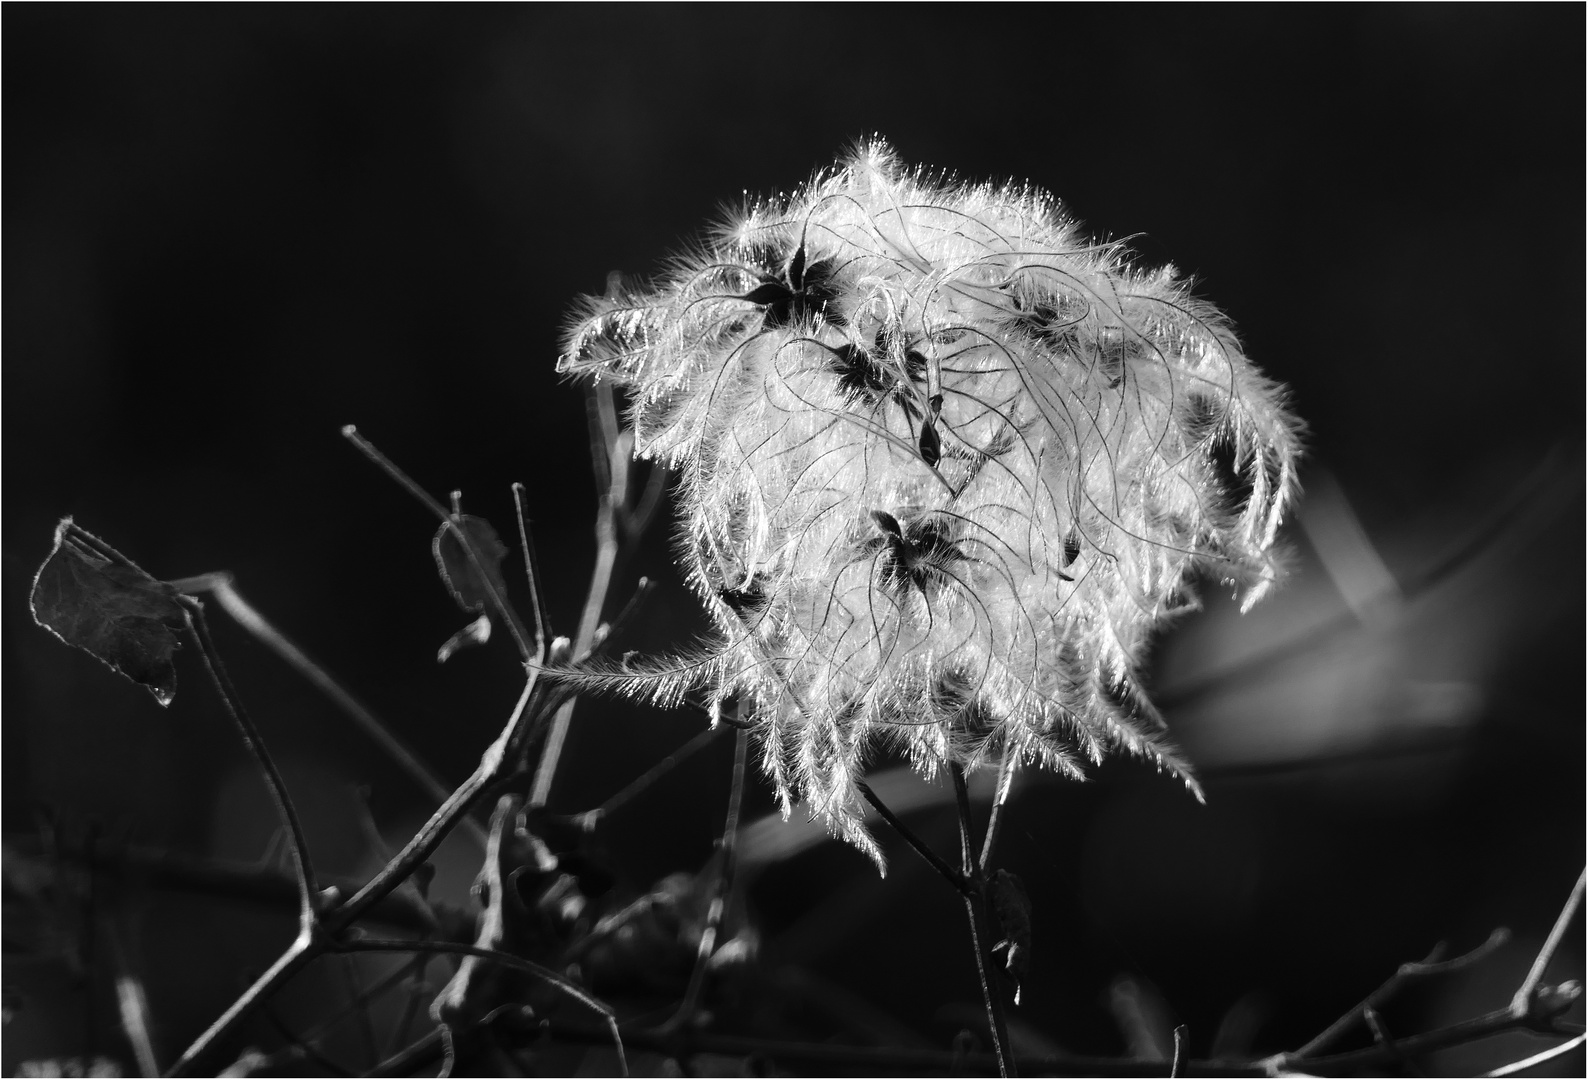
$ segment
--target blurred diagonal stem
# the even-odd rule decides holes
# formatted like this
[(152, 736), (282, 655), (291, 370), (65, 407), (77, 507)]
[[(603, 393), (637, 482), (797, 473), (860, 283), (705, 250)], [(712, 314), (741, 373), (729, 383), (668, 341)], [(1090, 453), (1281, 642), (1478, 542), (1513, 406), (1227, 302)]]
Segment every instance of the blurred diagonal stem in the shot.
[(287, 833), (289, 847), (299, 891), (300, 929), (312, 925), (319, 902), (319, 889), (303, 828), (282, 777), (259, 732), (242, 703), (219, 656), (209, 631), (202, 603), (184, 594), (179, 600), (188, 614), (189, 626), (199, 646), (205, 666), (225, 705), (238, 727), (245, 745), (258, 765)]
[(1528, 1018), (1538, 1006), (1543, 977), (1569, 926), (1583, 903), (1585, 887), (1588, 882), (1588, 868), (1585, 868), (1578, 878), (1552, 929), (1523, 982), (1513, 997), (1510, 1011), (1519, 1018)]
[[(462, 515), (450, 514), (350, 426), (344, 427), (344, 436), (451, 526), (483, 582), (500, 617), (512, 627), (527, 669), (523, 691), (512, 713), (496, 740), (485, 751), (472, 775), (448, 797), (407, 844), (370, 881), (345, 903), (317, 911), (313, 883), (295, 814), (289, 814), (289, 829), (302, 852), (299, 875), (304, 892), (299, 934), (290, 947), (187, 1050), (171, 1070), (173, 1076), (196, 1072), (218, 1047), (284, 983), (319, 956), (340, 946), (340, 935), (361, 916), (410, 877), (427, 859), (470, 809), (494, 785), (516, 772), (526, 752), (544, 729), (547, 718), (567, 699), (567, 690), (540, 681), (538, 665), (546, 656), (531, 657), (525, 636), (464, 529), (458, 526)], [(554, 642), (549, 651), (552, 662), (568, 661), (566, 642)], [(219, 670), (216, 676), (230, 705), (234, 697)], [(248, 732), (253, 732), (238, 704), (233, 711)], [(182, 598), (190, 611), (203, 612), (196, 599)]]
[(740, 816), (746, 773), (748, 734), (743, 728), (735, 729), (735, 754), (726, 819), (718, 848), (720, 856), (718, 871), (705, 925), (702, 931), (691, 976), (682, 1000), (670, 1019), (663, 1026), (663, 1030), (674, 1031), (689, 1023), (694, 1015), (704, 989), (708, 968), (733, 890)]
[(964, 875), (950, 866), (939, 856), (885, 804), (865, 780), (855, 782), (862, 795), (892, 829), (903, 838), (913, 850), (961, 894), (968, 895), (971, 885)]
[[(659, 504), (666, 473), (658, 466), (653, 466), (642, 489), (634, 491), (633, 432), (620, 427), (614, 391), (608, 381), (590, 386), (587, 395), (587, 411), (590, 433), (590, 454), (600, 492), (595, 525), (596, 551), (595, 565), (574, 642), (573, 657), (581, 661), (598, 642), (607, 598), (621, 563), (649, 524)], [(578, 699), (570, 698), (559, 710), (551, 723), (537, 767), (529, 800), (530, 806), (546, 806)]]
[(518, 703), (499, 736), (484, 753), (475, 771), (435, 812), (430, 819), (387, 865), (347, 902), (303, 923), (298, 938), (187, 1050), (167, 1075), (188, 1075), (200, 1069), (213, 1050), (285, 982), (333, 946), (336, 936), (411, 876), (499, 776), (512, 748), (524, 737), (524, 728), (533, 728), (547, 701), (538, 693), (537, 671), (531, 671)]
[[(1419, 571), (1398, 581), (1401, 603), (1409, 603), (1425, 595), (1477, 559), (1481, 554), (1517, 533), (1536, 528), (1571, 505), (1565, 493), (1581, 489), (1580, 454), (1569, 454), (1566, 441), (1555, 444), (1523, 481), (1509, 490), (1507, 496), (1456, 542)], [(1167, 687), (1155, 697), (1158, 707), (1167, 711), (1200, 699), (1218, 690), (1238, 685), (1271, 672), (1275, 665), (1305, 654), (1360, 625), (1358, 614), (1351, 610), (1281, 641), (1258, 653), (1206, 673), (1184, 685)]]
[[(189, 594), (206, 593), (214, 597), (221, 609), (259, 641), (278, 655), (343, 711), (395, 763), (436, 803), (444, 802), (451, 792), (435, 773), (386, 725), (348, 691), (321, 665), (316, 662), (268, 620), (237, 591), (231, 573), (216, 572), (170, 582), (178, 591)], [(483, 847), (486, 836), (482, 825), (471, 819), (465, 819), (461, 826)]]
[(629, 1075), (622, 1040), (613, 1011), (581, 988), (553, 970), (512, 954), (463, 943), (427, 940), (354, 938), (336, 943), (333, 947), (336, 952), (408, 952), (432, 954), (439, 953), (479, 958), (533, 975), (549, 983), (602, 1017), (609, 1029), (619, 1060), (622, 1075)]

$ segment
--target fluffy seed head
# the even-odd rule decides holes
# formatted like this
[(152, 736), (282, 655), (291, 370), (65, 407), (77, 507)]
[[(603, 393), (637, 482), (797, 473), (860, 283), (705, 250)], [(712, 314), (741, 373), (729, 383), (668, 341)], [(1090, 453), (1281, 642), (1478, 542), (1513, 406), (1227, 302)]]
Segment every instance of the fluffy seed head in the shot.
[(974, 769), (994, 754), (1076, 775), (1116, 746), (1148, 756), (1196, 786), (1137, 684), (1135, 670), (1151, 629), (1194, 603), (1191, 578), (1206, 575), (1237, 587), (1249, 607), (1275, 582), (1274, 535), (1293, 490), (1298, 427), (1279, 390), (1246, 359), (1228, 322), (1169, 269), (1138, 270), (1120, 244), (1088, 242), (1046, 193), (1028, 187), (973, 185), (903, 169), (885, 143), (871, 142), (787, 198), (755, 203), (653, 288), (587, 300), (569, 334), (561, 370), (619, 382), (631, 392), (636, 451), (679, 470), (682, 563), (717, 626), (718, 639), (699, 657), (589, 676), (587, 680), (666, 700), (704, 686), (716, 707), (733, 697), (763, 738), (763, 761), (787, 812), (798, 798), (880, 862), (861, 816), (856, 782), (877, 740), (901, 746), (928, 776), (951, 760)]

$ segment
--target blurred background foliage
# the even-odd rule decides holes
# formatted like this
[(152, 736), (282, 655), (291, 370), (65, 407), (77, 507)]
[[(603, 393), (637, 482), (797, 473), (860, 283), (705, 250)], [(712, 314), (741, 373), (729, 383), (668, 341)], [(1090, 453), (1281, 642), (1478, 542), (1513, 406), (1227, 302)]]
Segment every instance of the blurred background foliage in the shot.
[[(511, 530), (510, 482), (526, 483), (553, 616), (571, 633), (591, 565), (594, 499), (581, 394), (552, 371), (569, 302), (616, 271), (646, 275), (729, 203), (790, 187), (871, 131), (890, 139), (905, 160), (1050, 188), (1097, 235), (1130, 236), (1145, 262), (1174, 261), (1235, 319), (1252, 358), (1292, 388), (1311, 446), (1289, 587), (1243, 620), (1219, 597), (1165, 638), (1151, 678), (1208, 789), (1206, 809), (1140, 763), (1111, 763), (1084, 787), (1033, 779), (1019, 790), (1002, 851), (1035, 897), (1036, 962), (1014, 1021), (1029, 1046), (1122, 1054), (1131, 1010), (1190, 1024), (1196, 1054), (1293, 1048), (1437, 939), (1468, 948), (1503, 922), (1517, 939), (1486, 965), (1408, 996), (1390, 1027), (1407, 1033), (1504, 1003), (1580, 869), (1583, 853), (1584, 10), (1579, 6), (1272, 8), (883, 7), (9, 7), (4, 14), (4, 824), (7, 837), (58, 835), (240, 859), (263, 857), (274, 829), (261, 790), (190, 655), (169, 711), (31, 625), (25, 595), (57, 518), (68, 513), (163, 578), (228, 568), (247, 597), (348, 684), (452, 782), (465, 776), (517, 697), (518, 672), (502, 641), (435, 667), (433, 650), (461, 624), (430, 563), (431, 520), (338, 437), (350, 421), (438, 496), (461, 487), (467, 508)], [(887, 881), (839, 844), (793, 842), (798, 826), (749, 860), (765, 970), (851, 994), (863, 1027), (940, 1046), (979, 1014), (957, 900), (896, 845)], [(430, 808), (333, 708), (230, 624), (220, 645), (300, 796), (322, 866), (362, 874), (378, 863), (371, 829), (399, 843)], [(290, 911), (106, 889), (101, 910), (145, 980), (167, 1061), (290, 938)], [(7, 899), (5, 1073), (23, 1060), (93, 1050), (125, 1059), (105, 982), (83, 979), (80, 927), (27, 910)], [(640, 885), (707, 859), (726, 797), (732, 740), (718, 740), (611, 822), (610, 858)], [(552, 804), (587, 810), (695, 733), (703, 718), (590, 701), (581, 706)], [(657, 529), (625, 572), (661, 580), (638, 646), (662, 651), (704, 629)], [(461, 902), (475, 868), (466, 845), (442, 852), (436, 894)], [(911, 820), (947, 847), (953, 812), (925, 797)], [(1456, 1073), (1520, 1055), (1524, 1040), (1449, 1059)], [(303, 979), (281, 1008), (310, 1017), (331, 989)], [(856, 1036), (814, 1012), (787, 1025), (807, 1037)], [(1263, 652), (1322, 625), (1336, 628), (1277, 660)], [(1580, 928), (1555, 975), (1582, 975)], [(1465, 544), (1458, 568), (1427, 583), (1423, 571)], [(747, 797), (751, 819), (772, 808), (759, 784)], [(1255, 656), (1235, 679), (1197, 683)]]

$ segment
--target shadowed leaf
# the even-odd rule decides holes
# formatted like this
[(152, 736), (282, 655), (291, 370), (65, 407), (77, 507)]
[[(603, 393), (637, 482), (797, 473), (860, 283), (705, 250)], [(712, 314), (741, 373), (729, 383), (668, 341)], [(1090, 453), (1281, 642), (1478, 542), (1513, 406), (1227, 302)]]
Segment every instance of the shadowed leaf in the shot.
[(161, 705), (169, 705), (174, 696), (176, 678), (171, 656), (180, 645), (179, 634), (187, 618), (173, 587), (155, 579), (109, 546), (64, 518), (57, 527), (53, 550), (36, 575), (30, 602), (36, 622), (68, 644), (85, 650), (122, 675), (148, 688)]
[(452, 525), (443, 525), (433, 540), (432, 549), (442, 579), (463, 611), (469, 615), (483, 612), (491, 602), (493, 594), (505, 600), (506, 590), (500, 567), (509, 551), (491, 525), (481, 517), (463, 514), (454, 516), (455, 525), (464, 531), (478, 556), (486, 576), (483, 580), (480, 570), (470, 558)]
[(919, 439), (919, 451), (922, 458), (928, 466), (936, 466), (941, 458), (941, 441), (934, 424), (930, 419), (922, 423)]

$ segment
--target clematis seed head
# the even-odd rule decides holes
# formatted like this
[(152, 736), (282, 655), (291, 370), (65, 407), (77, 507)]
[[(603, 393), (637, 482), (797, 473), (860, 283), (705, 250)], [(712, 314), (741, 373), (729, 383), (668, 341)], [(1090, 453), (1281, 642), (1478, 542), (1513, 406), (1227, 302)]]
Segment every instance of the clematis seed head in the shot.
[(857, 782), (877, 747), (899, 747), (928, 776), (951, 761), (972, 769), (1003, 756), (1077, 777), (1112, 748), (1126, 748), (1196, 784), (1138, 683), (1137, 669), (1152, 630), (1194, 604), (1197, 578), (1231, 584), (1249, 607), (1276, 582), (1275, 535), (1294, 490), (1299, 429), (1281, 390), (1246, 358), (1228, 321), (1170, 269), (1138, 269), (1121, 243), (1089, 241), (1048, 195), (1029, 186), (968, 184), (903, 167), (885, 143), (872, 140), (786, 198), (753, 203), (654, 286), (585, 300), (567, 335), (562, 371), (617, 380), (630, 394), (636, 453), (678, 469), (682, 566), (715, 622), (716, 638), (698, 655), (579, 678), (667, 702), (703, 687), (717, 710), (731, 697), (761, 737), (761, 759), (787, 813), (801, 800), (880, 864), (880, 852), (864, 826)]

